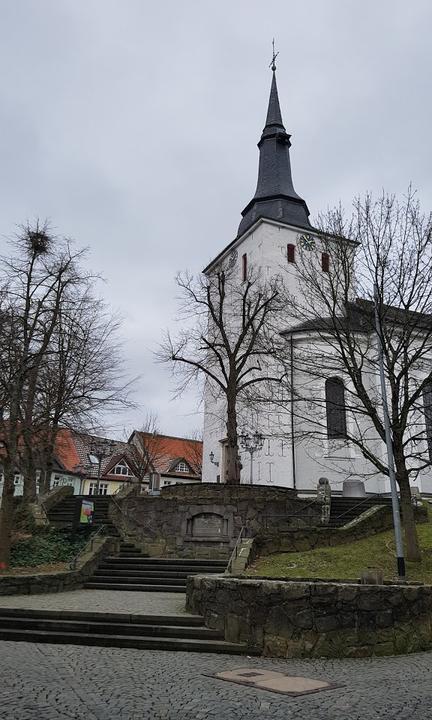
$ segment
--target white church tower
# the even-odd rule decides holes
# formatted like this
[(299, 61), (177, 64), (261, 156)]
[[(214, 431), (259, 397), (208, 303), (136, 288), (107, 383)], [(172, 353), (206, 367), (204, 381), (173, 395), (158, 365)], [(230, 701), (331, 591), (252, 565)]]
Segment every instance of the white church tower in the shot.
[[(257, 186), (254, 196), (244, 209), (236, 238), (203, 270), (205, 274), (210, 273), (222, 263), (228, 260), (229, 266), (239, 273), (239, 283), (245, 277), (249, 267), (258, 267), (264, 270), (267, 277), (278, 274), (282, 260), (288, 263), (287, 282), (292, 284), (289, 290), (295, 293), (297, 289), (295, 264), (297, 243), (305, 244), (316, 241), (316, 233), (309, 221), (309, 211), (305, 200), (296, 193), (292, 179), (290, 157), (290, 136), (284, 126), (280, 108), (276, 78), (276, 69), (273, 63), (271, 88), (265, 125), (259, 143), (259, 165)], [(291, 441), (270, 436), (265, 427), (258, 427), (264, 436), (263, 448), (254, 456), (254, 482), (258, 484), (280, 485), (290, 487), (296, 487), (296, 452)], [(203, 476), (204, 481), (220, 482), (223, 477), (225, 424), (222, 412), (215, 411), (215, 399), (208, 394), (205, 402)], [(242, 453), (242, 482), (248, 482), (250, 477), (250, 457), (248, 453)], [(322, 258), (323, 268), (328, 260), (324, 253)], [(317, 486), (314, 478), (313, 486)]]

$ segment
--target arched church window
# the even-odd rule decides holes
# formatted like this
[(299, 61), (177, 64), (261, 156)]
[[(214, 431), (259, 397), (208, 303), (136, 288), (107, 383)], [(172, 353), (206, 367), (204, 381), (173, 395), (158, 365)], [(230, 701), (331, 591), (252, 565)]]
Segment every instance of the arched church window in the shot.
[(344, 383), (340, 378), (334, 377), (326, 380), (325, 385), (326, 414), (327, 422), (327, 437), (333, 439), (346, 437), (346, 419), (345, 392)]
[(426, 437), (428, 449), (429, 459), (432, 463), (432, 384), (430, 383), (426, 385), (423, 391), (423, 397), (424, 411), (426, 431)]

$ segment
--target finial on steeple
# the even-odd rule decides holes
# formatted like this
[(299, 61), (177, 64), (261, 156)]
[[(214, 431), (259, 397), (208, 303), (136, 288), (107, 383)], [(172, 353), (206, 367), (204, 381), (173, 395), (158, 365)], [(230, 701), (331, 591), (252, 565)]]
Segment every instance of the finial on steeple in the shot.
[(276, 70), (276, 66), (275, 62), (277, 57), (279, 54), (279, 52), (275, 52), (275, 41), (273, 37), (272, 43), (273, 53), (272, 60), (269, 66), (272, 70), (274, 73)]

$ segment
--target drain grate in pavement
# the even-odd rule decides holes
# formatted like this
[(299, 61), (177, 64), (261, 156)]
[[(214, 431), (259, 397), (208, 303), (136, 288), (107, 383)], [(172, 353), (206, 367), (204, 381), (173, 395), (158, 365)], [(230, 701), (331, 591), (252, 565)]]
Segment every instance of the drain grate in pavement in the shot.
[(265, 670), (245, 668), (239, 668), (234, 670), (217, 673), (211, 676), (225, 681), (287, 695), (296, 696), (314, 693), (336, 688), (342, 686), (337, 684), (310, 678), (295, 676), (291, 676), (278, 672)]

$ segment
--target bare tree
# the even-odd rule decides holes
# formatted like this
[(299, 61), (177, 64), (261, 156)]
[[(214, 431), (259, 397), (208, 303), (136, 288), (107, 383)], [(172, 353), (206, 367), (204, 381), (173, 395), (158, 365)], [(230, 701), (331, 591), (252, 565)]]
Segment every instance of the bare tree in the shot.
[(124, 380), (123, 357), (118, 337), (121, 320), (111, 313), (100, 299), (94, 297), (89, 287), (83, 286), (81, 295), (77, 293), (71, 306), (62, 308), (50, 352), (43, 367), (38, 380), (38, 415), (35, 419), (35, 427), (40, 426), (37, 445), (39, 467), (42, 471), (41, 486), (44, 492), (49, 489), (56, 437), (60, 426), (84, 433), (99, 431), (103, 425), (107, 412), (113, 412), (131, 406), (130, 393), (133, 382)]
[[(432, 362), (432, 219), (423, 214), (411, 189), (402, 201), (384, 194), (376, 200), (369, 195), (355, 201), (353, 216), (347, 220), (339, 207), (320, 218), (315, 250), (298, 248), (297, 272), (301, 291), (288, 297), (293, 318), (290, 329), (285, 333), (294, 349), (291, 355), (285, 351), (285, 361), (294, 378), (293, 393), (297, 437), (329, 441), (339, 446), (344, 443), (357, 448), (369, 463), (372, 474), (389, 475), (384, 446), (385, 436), (379, 380), (378, 354), (373, 287), (379, 288), (377, 301), (379, 332), (382, 340), (396, 476), (399, 487), (408, 560), (419, 560), (420, 556), (411, 497), (410, 482), (431, 465), (432, 451)], [(318, 261), (317, 249), (325, 254), (325, 265)], [(343, 384), (335, 387), (339, 378)]]
[(35, 228), (25, 227), (14, 243), (15, 258), (2, 258), (1, 296), (3, 301), (2, 316), (8, 318), (5, 328), (10, 330), (10, 338), (4, 337), (5, 346), (2, 351), (0, 381), (5, 402), (3, 417), (3, 440), (5, 448), (3, 493), (0, 514), (0, 565), (8, 561), (13, 514), (14, 474), (19, 463), (20, 451), (25, 448), (21, 462), (25, 480), (24, 494), (27, 500), (33, 499), (36, 492), (36, 476), (31, 472), (32, 444), (32, 419), (35, 401), (36, 378), (48, 350), (56, 324), (60, 307), (69, 286), (78, 282), (76, 268), (82, 253), (72, 254), (70, 243), (61, 241), (54, 251), (53, 240), (46, 227), (36, 224)]
[(160, 472), (160, 468), (166, 459), (168, 450), (166, 439), (160, 432), (158, 418), (156, 414), (148, 412), (140, 430), (134, 432), (128, 442), (133, 452), (135, 464), (142, 479), (148, 478), (150, 483), (151, 476)]
[(168, 334), (159, 354), (160, 360), (170, 364), (177, 381), (176, 393), (180, 393), (189, 385), (205, 379), (207, 392), (223, 402), (226, 428), (225, 479), (227, 483), (236, 484), (240, 483), (240, 467), (238, 447), (238, 418), (239, 402), (246, 399), (249, 391), (259, 384), (280, 381), (276, 369), (270, 371), (270, 359), (275, 355), (274, 350), (277, 335), (275, 329), (285, 308), (280, 291), (280, 282), (278, 278), (266, 281), (252, 268), (242, 283), (234, 271), (219, 265), (215, 271), (205, 276), (178, 275), (177, 282), (181, 295), (180, 321), (183, 326), (175, 338)]
[(128, 386), (120, 380), (121, 357), (116, 339), (118, 322), (93, 295), (91, 289), (94, 277), (82, 269), (83, 250), (73, 252), (70, 241), (52, 237), (47, 227), (36, 224), (34, 228), (26, 226), (13, 243), (14, 257), (1, 259), (0, 314), (4, 321), (1, 325), (0, 372), (0, 397), (3, 403), (2, 426), (4, 481), (0, 521), (0, 563), (8, 563), (13, 514), (14, 474), (18, 470), (24, 475), (24, 502), (33, 502), (36, 497), (36, 474), (38, 469), (44, 470), (42, 484), (47, 489), (50, 477), (56, 434), (60, 423), (80, 428), (94, 421), (103, 409), (126, 403)]
[(200, 477), (202, 476), (202, 448), (203, 438), (201, 430), (196, 430), (192, 432), (190, 437), (184, 439), (187, 455), (186, 460), (190, 465), (193, 472)]

